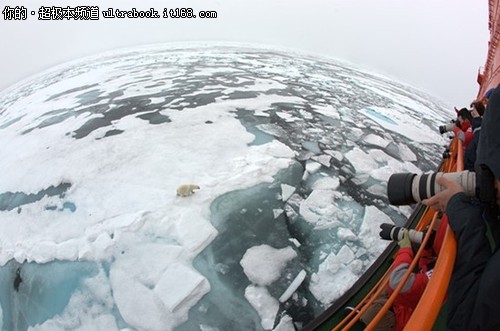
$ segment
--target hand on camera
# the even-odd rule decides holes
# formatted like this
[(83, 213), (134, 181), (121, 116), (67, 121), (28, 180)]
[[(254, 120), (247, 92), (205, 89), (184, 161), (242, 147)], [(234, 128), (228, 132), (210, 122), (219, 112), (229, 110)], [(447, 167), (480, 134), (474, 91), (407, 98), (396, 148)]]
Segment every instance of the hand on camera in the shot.
[(422, 203), (427, 206), (437, 211), (445, 211), (448, 203), (452, 196), (453, 196), (457, 193), (464, 191), (463, 187), (458, 183), (452, 180), (447, 179), (441, 176), (436, 178), (436, 183), (444, 187), (445, 189), (428, 199), (423, 200)]
[(399, 244), (400, 248), (403, 248), (407, 247), (410, 248), (411, 246), (411, 242), (409, 236), (408, 230), (406, 229), (403, 230), (403, 238), (398, 242), (398, 246)]

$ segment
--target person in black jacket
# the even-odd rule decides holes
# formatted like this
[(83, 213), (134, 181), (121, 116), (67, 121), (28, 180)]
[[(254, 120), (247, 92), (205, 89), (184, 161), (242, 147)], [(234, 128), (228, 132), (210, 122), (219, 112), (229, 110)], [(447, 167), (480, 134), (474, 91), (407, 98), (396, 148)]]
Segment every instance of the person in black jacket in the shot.
[(485, 109), (484, 104), (480, 101), (476, 101), (471, 104), (471, 108), (470, 113), (471, 117), (469, 118), (473, 132), (473, 138), (467, 147), (464, 154), (464, 170), (474, 171), (474, 164), (475, 166), (477, 148), (479, 141), (482, 119)]
[(434, 196), (422, 202), (437, 210), (446, 211), (449, 224), (457, 239), (457, 253), (455, 263), (448, 290), (447, 311), (447, 330), (500, 330), (500, 271), (500, 251), (498, 247), (500, 235), (499, 225), (500, 187), (500, 122), (500, 88), (496, 88), (490, 96), (487, 108), (484, 115), (477, 153), (477, 157), (475, 169), (477, 175), (479, 191), (478, 199), (465, 196), (463, 187), (459, 184), (443, 177), (437, 178), (437, 183), (446, 188)]

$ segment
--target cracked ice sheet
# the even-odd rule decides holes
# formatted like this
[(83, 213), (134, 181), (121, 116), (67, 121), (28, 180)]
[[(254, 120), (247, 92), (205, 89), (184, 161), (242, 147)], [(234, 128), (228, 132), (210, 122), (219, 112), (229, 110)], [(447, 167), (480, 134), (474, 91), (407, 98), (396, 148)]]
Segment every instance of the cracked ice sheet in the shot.
[[(271, 182), (278, 171), (289, 166), (295, 154), (291, 149), (276, 140), (264, 145), (247, 146), (254, 138), (231, 113), (235, 102), (224, 101), (192, 109), (188, 112), (163, 111), (171, 120), (166, 131), (164, 125), (149, 125), (132, 117), (125, 117), (114, 124), (113, 129), (124, 130), (122, 134), (98, 140), (108, 128), (99, 128), (80, 140), (65, 134), (80, 128), (89, 118), (85, 116), (74, 116), (52, 126), (23, 134), (36, 117), (49, 112), (57, 101), (37, 104), (35, 100), (43, 100), (54, 92), (41, 89), (15, 108), (21, 119), (0, 132), (0, 140), (10, 142), (5, 144), (0, 165), (0, 178), (3, 190), (31, 194), (65, 181), (72, 184), (63, 197), (76, 205), (75, 212), (46, 210), (46, 206), (58, 199), (45, 197), (39, 201), (22, 206), (19, 214), (17, 209), (1, 212), (0, 224), (1, 242), (0, 263), (5, 264), (8, 260), (46, 262), (56, 259), (71, 260), (110, 261), (112, 256), (119, 256), (123, 250), (135, 261), (134, 267), (117, 267), (118, 260), (112, 263), (110, 285), (123, 318), (139, 329), (160, 330), (177, 325), (187, 318), (187, 312), (209, 288), (205, 279), (191, 267), (191, 260), (214, 239), (217, 233), (209, 221), (209, 206), (215, 198), (227, 192), (250, 187), (263, 182)], [(203, 188), (194, 195), (184, 199), (175, 196), (176, 188), (184, 183), (196, 183)], [(245, 101), (246, 106), (258, 108), (264, 105), (268, 108), (275, 99), (264, 97)], [(155, 262), (136, 258), (133, 251), (147, 248), (160, 259)], [(90, 73), (72, 78), (71, 85), (84, 86), (94, 79)], [(164, 240), (163, 245), (151, 247), (150, 232)], [(148, 270), (149, 278), (130, 277), (137, 270)], [(175, 286), (175, 282), (168, 281), (177, 277), (190, 281), (183, 287)], [(205, 125), (207, 112), (218, 119), (211, 125)], [(173, 269), (165, 269), (167, 259), (181, 267)], [(33, 168), (25, 159), (37, 160), (37, 167)], [(214, 135), (215, 130), (226, 135)], [(185, 134), (186, 128), (190, 128), (190, 135)], [(15, 220), (17, 227), (10, 226)], [(236, 138), (225, 139), (229, 135)]]
[(385, 185), (391, 174), (398, 172), (404, 172), (421, 173), (422, 171), (409, 161), (402, 162), (397, 160), (380, 150), (371, 150), (367, 153), (359, 148), (356, 147), (344, 155), (354, 167), (356, 172), (356, 177), (363, 178), (363, 176), (369, 175), (378, 180)]
[(416, 122), (414, 118), (405, 112), (395, 111), (393, 109), (380, 107), (371, 107), (368, 109), (361, 109), (360, 112), (381, 126), (386, 129), (400, 134), (408, 138), (413, 141), (424, 143), (434, 143), (438, 142), (446, 145), (446, 140), (439, 134), (437, 130), (431, 130), (427, 125)]
[[(331, 253), (319, 266), (317, 272), (311, 275), (311, 280), (310, 289), (314, 296), (326, 307), (341, 296), (346, 290), (350, 288), (359, 277), (362, 272), (364, 263), (366, 264), (365, 269), (369, 267), (383, 251), (390, 242), (380, 239), (378, 234), (380, 230), (379, 226), (383, 223), (393, 223), (391, 219), (383, 212), (373, 206), (366, 206), (365, 213), (359, 232), (356, 232), (359, 248), (351, 247), (347, 244), (343, 246), (337, 254)], [(366, 253), (368, 259), (364, 262), (357, 258), (359, 252)], [(344, 234), (353, 237), (347, 231), (342, 230)]]

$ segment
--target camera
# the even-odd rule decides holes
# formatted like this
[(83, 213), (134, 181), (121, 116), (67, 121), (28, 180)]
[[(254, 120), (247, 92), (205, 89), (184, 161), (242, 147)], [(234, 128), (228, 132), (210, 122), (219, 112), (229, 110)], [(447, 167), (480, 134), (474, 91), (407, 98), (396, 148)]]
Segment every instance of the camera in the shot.
[(453, 130), (456, 126), (456, 122), (453, 120), (451, 123), (444, 125), (439, 126), (439, 130), (440, 134), (443, 134), (447, 132), (453, 131)]
[(394, 205), (405, 205), (420, 202), (425, 199), (429, 198), (442, 191), (444, 187), (437, 184), (436, 179), (439, 175), (458, 183), (463, 187), (466, 195), (471, 196), (476, 196), (476, 174), (467, 170), (466, 171), (445, 173), (441, 172), (420, 174), (410, 173), (397, 173), (390, 176), (387, 186), (387, 192), (390, 203)]
[[(403, 237), (404, 230), (407, 228), (400, 227), (394, 226), (396, 225), (385, 223), (380, 224), (381, 231), (379, 234), (381, 238), (385, 240), (389, 240), (400, 241)], [(420, 244), (422, 241), (425, 233), (411, 229), (408, 229), (409, 238), (412, 243)]]
[(451, 153), (449, 149), (447, 149), (443, 152), (442, 157), (444, 159), (446, 159), (451, 157)]

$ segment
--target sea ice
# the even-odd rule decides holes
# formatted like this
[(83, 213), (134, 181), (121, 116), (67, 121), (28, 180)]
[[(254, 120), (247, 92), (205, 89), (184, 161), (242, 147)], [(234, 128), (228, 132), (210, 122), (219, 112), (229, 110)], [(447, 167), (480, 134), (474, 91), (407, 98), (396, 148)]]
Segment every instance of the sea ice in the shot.
[(297, 253), (290, 246), (281, 249), (277, 249), (267, 245), (261, 245), (249, 248), (244, 255), (240, 263), (245, 273), (251, 282), (258, 285), (263, 286), (269, 285), (275, 281), (278, 280), (281, 275), (282, 270), (289, 261), (297, 257)]

